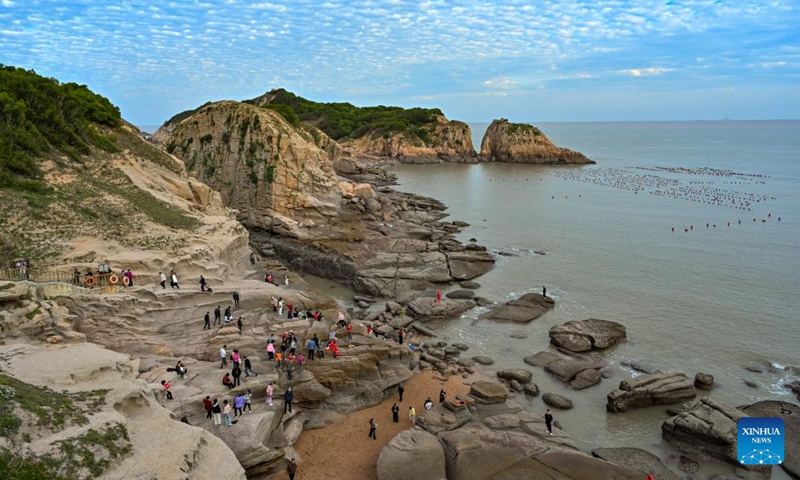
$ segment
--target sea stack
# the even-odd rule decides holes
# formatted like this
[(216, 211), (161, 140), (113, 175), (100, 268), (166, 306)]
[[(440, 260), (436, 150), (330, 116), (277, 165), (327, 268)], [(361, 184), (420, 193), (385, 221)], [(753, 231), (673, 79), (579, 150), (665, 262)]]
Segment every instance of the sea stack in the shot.
[(595, 164), (581, 153), (557, 146), (536, 127), (529, 124), (519, 123), (510, 123), (507, 119), (501, 118), (492, 121), (483, 138), (481, 145), (481, 153), (482, 161), (491, 162), (525, 163), (538, 164)]

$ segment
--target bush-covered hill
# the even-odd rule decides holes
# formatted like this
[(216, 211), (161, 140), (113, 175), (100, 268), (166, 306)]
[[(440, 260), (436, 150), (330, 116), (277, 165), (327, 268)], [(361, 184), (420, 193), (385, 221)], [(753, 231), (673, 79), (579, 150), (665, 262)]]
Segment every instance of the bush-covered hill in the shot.
[(359, 138), (367, 134), (408, 133), (415, 134), (425, 140), (427, 131), (423, 131), (420, 127), (436, 122), (437, 118), (443, 115), (439, 109), (412, 108), (408, 109), (388, 106), (357, 107), (349, 103), (322, 103), (309, 100), (282, 89), (275, 89), (262, 96), (246, 102), (274, 109), (282, 114), (289, 122), (293, 123), (292, 115), (301, 121), (313, 124), (335, 140), (341, 140), (347, 138)]
[(90, 154), (92, 146), (108, 151), (117, 151), (115, 140), (106, 130), (120, 126), (122, 122), (119, 110), (107, 99), (90, 91), (86, 86), (73, 83), (60, 83), (54, 79), (40, 76), (33, 71), (0, 64), (0, 188), (8, 187), (40, 192), (44, 187), (38, 160), (49, 158), (56, 160), (63, 155), (72, 161), (80, 162), (81, 156)]

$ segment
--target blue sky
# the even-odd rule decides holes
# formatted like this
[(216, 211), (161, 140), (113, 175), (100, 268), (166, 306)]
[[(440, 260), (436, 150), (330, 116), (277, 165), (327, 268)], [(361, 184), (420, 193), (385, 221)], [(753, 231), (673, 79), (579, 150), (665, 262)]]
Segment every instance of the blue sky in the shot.
[(160, 124), (173, 114), (211, 100), (251, 98), (279, 86), (312, 100), (441, 108), (448, 117), (469, 121), (489, 121), (502, 116), (515, 121), (567, 121), (800, 118), (800, 0), (685, 1), (673, 0), (528, 1), (454, 0), (422, 1), (199, 0), (171, 2), (0, 0), (0, 63), (34, 69), (44, 75), (85, 84), (119, 105), (125, 118), (138, 125)]

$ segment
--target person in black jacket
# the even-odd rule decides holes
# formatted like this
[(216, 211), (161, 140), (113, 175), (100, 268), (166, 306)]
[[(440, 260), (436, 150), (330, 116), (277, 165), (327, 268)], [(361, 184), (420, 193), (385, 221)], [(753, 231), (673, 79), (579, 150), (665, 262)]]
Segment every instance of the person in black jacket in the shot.
[(234, 306), (235, 308), (239, 308), (240, 307), (239, 300), (240, 302), (240, 297), (238, 291), (234, 291), (232, 295), (234, 302)]
[(284, 394), (284, 414), (288, 412), (292, 412), (292, 408), (293, 394), (292, 389), (293, 388), (289, 387)]

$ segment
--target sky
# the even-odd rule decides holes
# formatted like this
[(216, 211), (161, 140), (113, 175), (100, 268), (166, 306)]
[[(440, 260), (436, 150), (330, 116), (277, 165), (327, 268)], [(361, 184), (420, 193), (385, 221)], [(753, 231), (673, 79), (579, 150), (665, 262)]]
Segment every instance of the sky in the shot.
[(125, 119), (137, 125), (158, 125), (176, 113), (212, 100), (252, 98), (279, 86), (315, 101), (347, 101), (356, 105), (385, 105), (439, 107), (448, 118), (484, 123), (500, 117), (526, 122), (800, 118), (800, 0), (661, 0), (533, 1), (511, 0), (326, 0), (204, 0), (147, 2), (90, 0), (0, 0), (0, 63), (26, 68), (61, 81), (85, 84), (119, 106)]

